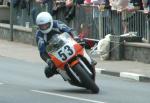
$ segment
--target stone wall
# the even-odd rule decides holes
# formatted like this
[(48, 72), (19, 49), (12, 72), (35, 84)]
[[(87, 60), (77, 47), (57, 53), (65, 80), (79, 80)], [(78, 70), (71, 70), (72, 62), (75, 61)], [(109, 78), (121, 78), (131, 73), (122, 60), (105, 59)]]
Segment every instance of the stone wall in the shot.
[(5, 5), (0, 5), (0, 22), (9, 22), (10, 15), (10, 11), (9, 7), (8, 7)]
[(129, 60), (137, 61), (146, 63), (150, 63), (150, 44), (146, 43), (135, 43), (128, 42), (124, 43), (124, 59)]
[[(15, 26), (17, 25), (13, 26), (13, 41), (20, 42), (28, 44), (35, 45), (35, 36), (33, 31), (32, 28), (28, 28), (20, 26)], [(11, 36), (10, 30), (10, 26), (11, 25), (7, 24), (0, 23), (0, 39), (11, 40), (12, 34)]]
[(150, 44), (148, 43), (144, 43), (142, 42), (142, 38), (140, 37), (125, 37), (115, 36), (111, 36), (110, 40), (111, 38), (110, 46), (111, 44), (110, 48), (111, 46), (110, 51), (110, 59), (113, 60), (127, 60), (138, 61), (146, 63), (150, 63)]

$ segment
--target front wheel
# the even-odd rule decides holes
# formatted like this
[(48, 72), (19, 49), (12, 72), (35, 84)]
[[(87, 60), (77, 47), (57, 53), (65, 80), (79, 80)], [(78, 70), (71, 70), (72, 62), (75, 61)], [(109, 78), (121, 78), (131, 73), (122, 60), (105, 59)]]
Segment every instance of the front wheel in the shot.
[(99, 88), (95, 83), (93, 79), (92, 81), (92, 79), (87, 73), (85, 70), (85, 68), (84, 70), (80, 64), (76, 64), (73, 68), (73, 70), (79, 77), (84, 87), (87, 87), (85, 88), (89, 89), (94, 93), (99, 93)]

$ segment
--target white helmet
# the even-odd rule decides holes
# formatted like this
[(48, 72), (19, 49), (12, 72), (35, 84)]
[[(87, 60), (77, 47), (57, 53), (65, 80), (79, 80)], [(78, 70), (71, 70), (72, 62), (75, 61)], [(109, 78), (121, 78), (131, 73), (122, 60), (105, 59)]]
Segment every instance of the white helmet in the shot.
[(51, 15), (49, 14), (51, 13), (46, 12), (42, 12), (38, 14), (36, 19), (36, 23), (39, 27), (40, 31), (45, 34), (49, 33), (51, 30), (53, 26), (53, 20)]

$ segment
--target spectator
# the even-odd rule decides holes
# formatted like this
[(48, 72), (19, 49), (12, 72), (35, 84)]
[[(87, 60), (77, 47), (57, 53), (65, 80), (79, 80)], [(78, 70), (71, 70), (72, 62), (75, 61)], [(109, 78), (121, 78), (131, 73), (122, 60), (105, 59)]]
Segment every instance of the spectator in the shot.
[(117, 10), (116, 3), (118, 0), (109, 0), (110, 4), (112, 10)]
[(150, 0), (142, 0), (144, 11), (144, 13), (149, 13), (150, 11)]
[[(28, 4), (31, 2), (28, 0), (12, 0), (13, 7), (15, 8), (20, 7), (18, 8), (24, 9), (28, 7)], [(9, 7), (10, 5), (11, 0), (4, 0), (4, 4), (8, 5)]]
[(127, 9), (127, 8), (129, 1), (130, 0), (110, 0), (110, 4), (112, 8), (112, 10), (122, 11)]
[(33, 7), (31, 11), (33, 22), (35, 24), (36, 17), (39, 12), (43, 11), (47, 11), (52, 14), (53, 2), (53, 0), (35, 0), (36, 4), (35, 7)]
[(143, 5), (142, 0), (130, 0), (130, 3), (133, 3), (134, 9), (135, 10), (143, 10)]
[(82, 0), (66, 0), (66, 9), (65, 18), (68, 22), (74, 18), (75, 16), (75, 10), (76, 6), (77, 6), (84, 3), (84, 1)]
[[(141, 31), (144, 31), (145, 27), (145, 26), (142, 21), (145, 21), (143, 20), (144, 16), (140, 14), (142, 13), (140, 12), (134, 12), (138, 10), (143, 10), (143, 5), (142, 0), (130, 0), (129, 4), (128, 5), (128, 9), (127, 10), (133, 13), (129, 13), (129, 12), (124, 15), (123, 22), (125, 24), (124, 27), (124, 33), (127, 33), (127, 31), (130, 32), (130, 31), (134, 31), (138, 33), (138, 35), (141, 35)], [(141, 26), (142, 24), (142, 28)], [(139, 29), (140, 28), (142, 29)]]
[(91, 1), (94, 5), (98, 5), (105, 4), (105, 0), (91, 0)]
[[(125, 8), (124, 4), (123, 6), (124, 2), (128, 2), (125, 0), (109, 0), (111, 8), (111, 33), (117, 35), (121, 34), (120, 29), (121, 24), (122, 26), (121, 22), (121, 18), (120, 14), (122, 14), (119, 12), (125, 9)], [(115, 26), (112, 25), (116, 24), (115, 25)]]
[(98, 6), (100, 11), (104, 11), (104, 9), (110, 9), (109, 0), (91, 0), (91, 1), (93, 5), (97, 5)]
[(111, 33), (111, 28), (110, 24), (111, 26), (110, 18), (111, 20), (111, 16), (110, 9), (109, 0), (92, 0), (92, 2), (94, 5), (98, 5), (98, 7), (100, 11), (100, 13), (101, 19), (103, 23), (102, 23), (105, 29), (104, 28), (103, 32), (105, 35)]
[[(127, 12), (126, 12), (129, 8), (130, 0), (118, 0), (117, 5), (117, 11), (121, 12), (121, 19), (122, 27), (121, 27), (123, 30), (122, 34), (123, 33), (127, 33), (128, 32), (127, 27), (127, 21), (124, 20), (127, 18)], [(130, 7), (130, 9), (131, 9), (131, 8)]]
[(57, 11), (57, 10), (62, 8), (65, 7), (65, 0), (54, 0), (53, 6), (53, 10)]
[(142, 0), (143, 6), (145, 9), (148, 5), (148, 1), (150, 0)]
[(93, 4), (92, 3), (92, 1), (90, 0), (84, 0), (84, 4), (87, 5)]

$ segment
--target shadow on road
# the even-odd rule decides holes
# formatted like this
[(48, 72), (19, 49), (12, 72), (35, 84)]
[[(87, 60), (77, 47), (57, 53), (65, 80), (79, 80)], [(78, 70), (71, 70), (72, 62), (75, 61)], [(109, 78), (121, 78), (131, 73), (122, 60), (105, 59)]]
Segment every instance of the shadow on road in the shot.
[(59, 89), (55, 90), (57, 89), (49, 90), (42, 90), (48, 92), (62, 93), (68, 93), (73, 94), (71, 93), (82, 94), (91, 94), (93, 93), (89, 90), (83, 88), (71, 89), (73, 88), (69, 89)]

